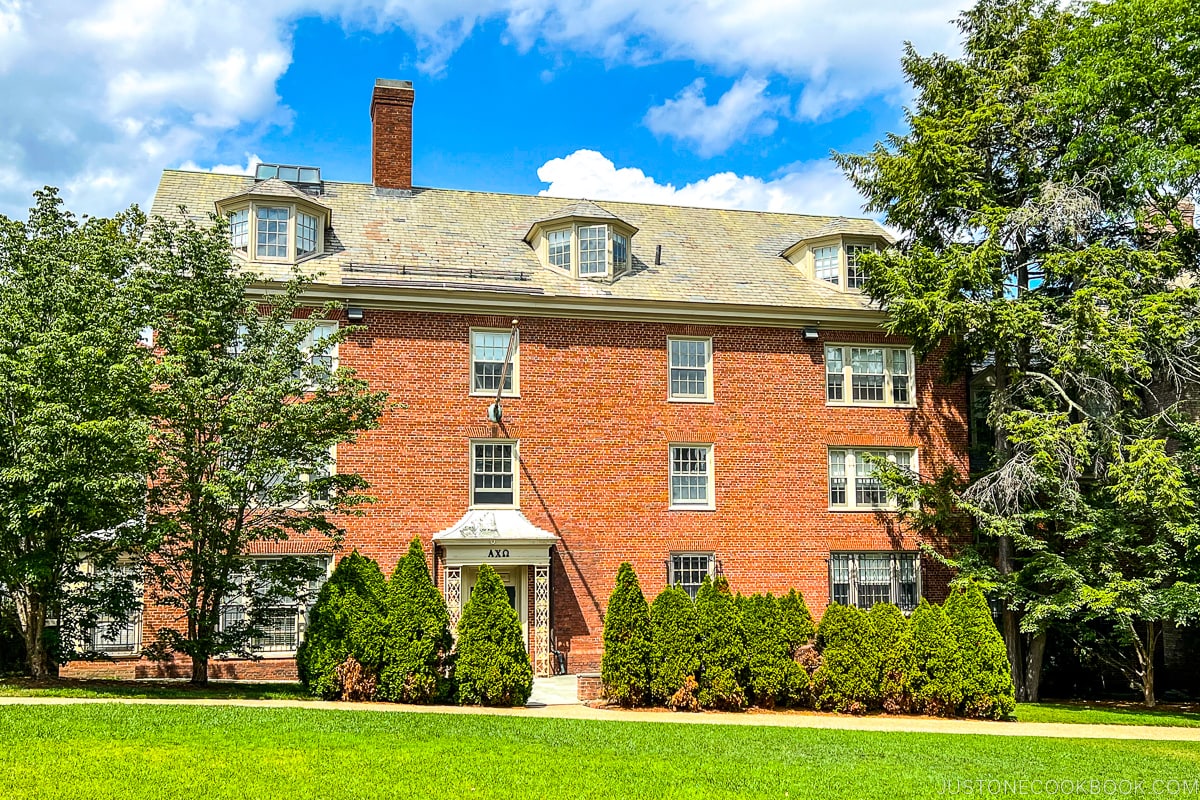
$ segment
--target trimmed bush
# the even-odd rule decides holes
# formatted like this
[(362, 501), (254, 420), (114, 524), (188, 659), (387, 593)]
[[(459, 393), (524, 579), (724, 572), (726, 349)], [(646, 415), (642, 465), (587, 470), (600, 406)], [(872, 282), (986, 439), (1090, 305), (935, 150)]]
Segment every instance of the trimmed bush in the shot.
[(604, 650), (601, 665), (601, 676), (605, 697), (624, 706), (638, 705), (647, 702), (650, 696), (650, 625), (649, 610), (633, 567), (627, 562), (621, 564), (617, 576), (616, 585), (610, 598), (604, 620), (603, 640)]
[(351, 656), (371, 679), (378, 675), (384, 650), (386, 584), (378, 563), (361, 555), (355, 550), (338, 563), (329, 579), (324, 585), (310, 614), (305, 636), (297, 652), (296, 660), (300, 679), (308, 692), (326, 699), (339, 699), (343, 689), (336, 670)]
[(889, 603), (881, 603), (873, 606), (867, 614), (867, 619), (871, 629), (871, 642), (876, 652), (874, 657), (878, 667), (879, 698), (883, 710), (889, 713), (910, 713), (913, 709), (912, 684), (915, 667), (908, 621), (898, 607)]
[(922, 599), (909, 621), (914, 660), (913, 695), (916, 710), (922, 713), (939, 716), (953, 716), (963, 700), (962, 653), (952, 625), (941, 607)]
[(761, 595), (757, 594), (747, 598), (738, 597), (745, 635), (747, 659), (747, 675), (746, 686), (751, 702), (760, 707), (769, 708), (799, 704), (807, 692), (809, 682), (807, 672), (793, 659), (793, 646), (786, 633), (781, 605), (772, 594)]
[(408, 703), (427, 703), (452, 696), (452, 686), (447, 676), (447, 660), (453, 645), (448, 612), (443, 598), (431, 580), (424, 551), (419, 540), (414, 537), (406, 554), (398, 563), (388, 586), (387, 605), (387, 636), (377, 695), (382, 699)]
[(701, 672), (698, 677), (699, 691), (698, 699), (702, 707), (729, 710), (740, 710), (746, 706), (745, 689), (741, 683), (747, 662), (745, 639), (740, 613), (725, 578), (719, 577), (714, 581), (706, 577), (697, 595), (696, 606), (700, 643)]
[(830, 605), (825, 610), (816, 633), (817, 646), (821, 653), (822, 663), (813, 676), (814, 699), (819, 708), (841, 712), (862, 713), (879, 706), (879, 675), (878, 654), (871, 642), (872, 632), (866, 613), (855, 607)]
[(517, 613), (511, 606), (502, 581), (492, 568), (485, 564), (480, 567), (478, 577), (458, 625), (458, 638), (456, 660), (457, 699), (462, 704), (493, 706), (509, 706), (524, 705), (532, 690), (532, 670)]
[(965, 716), (998, 719), (1010, 716), (1015, 709), (1015, 693), (1006, 649), (1003, 639), (992, 618), (986, 599), (978, 586), (972, 584), (964, 588), (954, 590), (944, 605), (944, 610), (953, 627), (962, 652), (963, 698), (960, 710)]
[(677, 585), (665, 589), (656, 597), (649, 611), (651, 635), (650, 660), (650, 683), (651, 695), (656, 701), (668, 704), (687, 686), (689, 677), (693, 687), (691, 700), (683, 696), (679, 698), (677, 710), (699, 710), (695, 697), (698, 687), (695, 680), (700, 671), (699, 632), (696, 608), (688, 594)]
[(811, 643), (815, 635), (815, 626), (810, 612), (802, 595), (793, 588), (785, 595), (780, 596), (778, 602), (781, 618), (781, 624), (783, 635), (788, 644), (790, 656), (795, 657), (801, 648)]

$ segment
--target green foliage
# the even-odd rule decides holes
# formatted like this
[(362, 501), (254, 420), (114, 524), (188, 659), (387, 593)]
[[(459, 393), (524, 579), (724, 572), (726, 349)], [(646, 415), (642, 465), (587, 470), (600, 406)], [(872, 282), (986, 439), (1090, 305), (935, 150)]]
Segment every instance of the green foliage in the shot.
[(703, 707), (730, 710), (744, 709), (746, 703), (745, 689), (742, 682), (747, 663), (746, 641), (740, 613), (725, 578), (719, 576), (715, 581), (706, 577), (697, 595), (696, 602), (700, 647), (701, 673), (698, 677), (700, 703)]
[(963, 694), (962, 714), (966, 716), (1000, 719), (1011, 715), (1015, 709), (1014, 690), (1005, 645), (994, 622), (986, 600), (978, 586), (972, 583), (963, 588), (955, 589), (944, 604), (944, 610), (953, 627), (962, 652)]
[(377, 675), (383, 660), (386, 635), (386, 608), (387, 586), (378, 564), (354, 551), (340, 560), (328, 581), (324, 584), (310, 613), (304, 639), (297, 652), (297, 666), (302, 684), (311, 694), (327, 699), (337, 699), (342, 692), (335, 671), (351, 656), (371, 672)]
[(496, 706), (515, 706), (524, 704), (532, 691), (532, 670), (517, 613), (510, 604), (502, 581), (492, 568), (485, 564), (480, 567), (476, 582), (459, 622), (456, 662), (457, 698), (462, 704)]
[(817, 707), (841, 712), (864, 713), (879, 706), (879, 653), (873, 642), (873, 632), (866, 613), (855, 607), (832, 604), (827, 607), (817, 628), (816, 641), (822, 657), (822, 663), (813, 676), (813, 693)]
[(799, 648), (810, 643), (815, 635), (815, 626), (810, 612), (802, 595), (793, 588), (787, 594), (780, 597), (778, 603), (783, 637), (787, 643), (790, 655), (794, 657)]
[(695, 604), (685, 591), (677, 585), (666, 588), (656, 597), (649, 611), (651, 634), (650, 662), (651, 676), (650, 688), (653, 699), (665, 704), (682, 689), (689, 677), (694, 680), (700, 671), (699, 627)]
[(386, 617), (386, 638), (378, 686), (378, 695), (381, 699), (409, 703), (426, 703), (452, 696), (452, 684), (448, 678), (449, 658), (453, 645), (449, 616), (444, 599), (431, 580), (424, 551), (418, 538), (413, 538), (407, 554), (398, 562), (387, 588)]
[(941, 607), (922, 598), (909, 623), (915, 669), (912, 682), (914, 705), (919, 712), (937, 716), (953, 716), (963, 700), (963, 656), (954, 628)]
[[(794, 660), (795, 637), (802, 636), (800, 620), (794, 617), (785, 621), (782, 601), (769, 594), (763, 595), (757, 594), (747, 598), (738, 597), (745, 635), (747, 657), (747, 676), (746, 685), (751, 703), (765, 708), (800, 705), (808, 694), (809, 674)], [(792, 626), (789, 636), (788, 623)]]
[(916, 668), (908, 622), (898, 607), (889, 603), (881, 603), (873, 606), (867, 613), (867, 620), (871, 633), (871, 644), (875, 652), (873, 657), (878, 666), (878, 680), (880, 705), (887, 713), (910, 713), (913, 709), (913, 684)]
[(616, 583), (605, 614), (603, 635), (604, 651), (601, 664), (601, 674), (605, 696), (625, 706), (639, 705), (647, 701), (650, 695), (650, 640), (651, 634), (649, 610), (635, 572), (629, 563), (625, 562), (619, 567)]

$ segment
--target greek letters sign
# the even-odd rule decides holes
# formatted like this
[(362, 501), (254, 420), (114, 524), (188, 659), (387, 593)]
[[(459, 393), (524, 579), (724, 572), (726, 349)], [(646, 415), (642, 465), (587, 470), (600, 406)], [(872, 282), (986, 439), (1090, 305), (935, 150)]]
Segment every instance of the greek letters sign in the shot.
[(497, 558), (510, 558), (510, 549), (489, 549), (488, 554), (488, 559)]
[(445, 547), (445, 566), (476, 565), (487, 563), (500, 563), (520, 565), (548, 565), (550, 561), (550, 548), (548, 544), (534, 544), (522, 542), (512, 543), (478, 543), (450, 541), (443, 543)]

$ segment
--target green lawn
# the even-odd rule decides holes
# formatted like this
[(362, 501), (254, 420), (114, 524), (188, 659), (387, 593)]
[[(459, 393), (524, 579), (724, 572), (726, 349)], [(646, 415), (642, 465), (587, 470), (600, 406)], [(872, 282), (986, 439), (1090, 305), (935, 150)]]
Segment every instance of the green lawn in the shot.
[(1020, 722), (1035, 722), (1164, 726), (1177, 727), (1200, 727), (1200, 713), (1192, 710), (1193, 706), (1148, 709), (1134, 704), (1125, 705), (1112, 703), (1095, 704), (1085, 703), (1047, 702), (1034, 704), (1019, 703), (1014, 717)]
[(156, 698), (167, 699), (200, 698), (257, 699), (311, 699), (298, 683), (211, 683), (205, 688), (195, 688), (185, 681), (58, 680), (35, 682), (25, 679), (0, 679), (0, 696), (59, 697), (82, 698)]
[(891, 798), (942, 797), (946, 781), (1005, 780), (1103, 781), (1108, 779), (1196, 781), (1200, 776), (1200, 745), (1190, 743), (891, 733), (733, 726), (603, 722), (481, 716), (230, 707), (142, 706), (93, 704), (74, 706), (0, 706), (0, 797), (10, 800), (29, 798), (196, 798), (439, 797), (654, 798), (662, 797)]

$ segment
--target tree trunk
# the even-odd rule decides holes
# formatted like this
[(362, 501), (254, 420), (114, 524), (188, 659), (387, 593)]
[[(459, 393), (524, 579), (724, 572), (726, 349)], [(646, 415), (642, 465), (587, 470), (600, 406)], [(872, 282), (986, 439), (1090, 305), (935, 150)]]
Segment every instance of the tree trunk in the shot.
[(1144, 705), (1150, 708), (1156, 707), (1155, 684), (1155, 661), (1157, 649), (1157, 645), (1161, 630), (1160, 622), (1147, 620), (1145, 641), (1137, 647), (1138, 655), (1142, 668), (1142, 682)]
[(207, 686), (209, 679), (209, 658), (207, 654), (192, 656), (192, 672), (190, 681), (192, 685), (201, 686)]
[(1038, 702), (1040, 698), (1040, 680), (1045, 648), (1047, 643), (1047, 634), (1043, 631), (1030, 639), (1026, 655), (1024, 677), (1023, 695), (1020, 699), (1024, 702)]
[(43, 679), (51, 674), (49, 654), (45, 645), (45, 627), (47, 616), (46, 605), (37, 593), (18, 593), (16, 605), (18, 619), (26, 650), (26, 663), (30, 676), (35, 679)]

